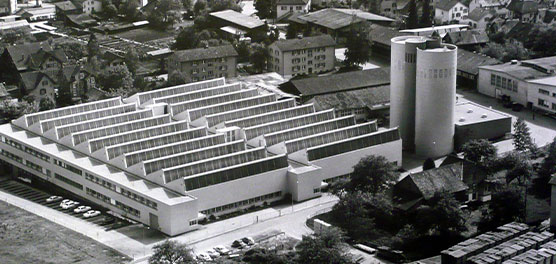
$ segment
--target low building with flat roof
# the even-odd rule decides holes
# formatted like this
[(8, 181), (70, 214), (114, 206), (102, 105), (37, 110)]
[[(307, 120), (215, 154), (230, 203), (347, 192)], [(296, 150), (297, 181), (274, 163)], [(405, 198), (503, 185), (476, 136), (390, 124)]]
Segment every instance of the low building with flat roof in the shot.
[(512, 121), (510, 116), (502, 112), (471, 102), (462, 103), (456, 104), (455, 111), (455, 141), (454, 139), (455, 149), (460, 149), (462, 145), (471, 140), (478, 139), (485, 139), (489, 140), (502, 138), (511, 132)]
[(247, 32), (253, 32), (259, 30), (264, 30), (265, 22), (255, 17), (249, 16), (229, 9), (224, 11), (213, 12), (209, 14), (210, 18), (214, 20), (218, 26), (216, 28), (220, 28), (228, 26)]
[(290, 194), (293, 201), (301, 201), (321, 196), (321, 190), (328, 182), (352, 174), (354, 165), (367, 155), (379, 155), (396, 164), (401, 164), (401, 141), (397, 128), (379, 129), (376, 122), (356, 123), (354, 116), (336, 117), (334, 110), (316, 111), (313, 105), (298, 105), (294, 98), (279, 100), (277, 94), (269, 93), (263, 94), (256, 88), (237, 83), (227, 83), (223, 77), (200, 82), (180, 85), (136, 94), (126, 98), (118, 97), (25, 115), (8, 124), (0, 125), (0, 160), (12, 177), (23, 178), (49, 186), (56, 186), (129, 219), (139, 222), (172, 236), (200, 228), (199, 221), (213, 215), (220, 215), (280, 200)]

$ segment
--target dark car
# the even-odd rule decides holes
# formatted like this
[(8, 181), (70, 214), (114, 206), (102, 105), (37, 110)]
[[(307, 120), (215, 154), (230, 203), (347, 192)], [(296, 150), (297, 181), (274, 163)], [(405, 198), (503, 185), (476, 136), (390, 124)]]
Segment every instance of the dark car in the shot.
[(377, 248), (377, 257), (396, 263), (404, 263), (406, 260), (405, 255), (404, 257), (403, 251), (391, 249), (391, 248), (384, 246), (382, 246)]
[(241, 249), (241, 248), (245, 247), (245, 243), (244, 243), (240, 240), (236, 240), (232, 243), (231, 247), (233, 248), (237, 248)]
[(516, 111), (517, 112), (521, 111), (524, 107), (522, 104), (517, 103), (513, 103), (512, 106), (512, 111)]

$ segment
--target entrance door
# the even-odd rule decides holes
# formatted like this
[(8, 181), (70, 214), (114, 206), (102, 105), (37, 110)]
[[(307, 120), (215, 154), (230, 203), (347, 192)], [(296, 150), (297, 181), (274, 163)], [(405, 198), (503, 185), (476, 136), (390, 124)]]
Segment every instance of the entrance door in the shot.
[(308, 72), (310, 75), (313, 71), (312, 68), (308, 68)]
[(158, 216), (151, 213), (149, 213), (149, 219), (150, 227), (154, 229), (159, 229)]

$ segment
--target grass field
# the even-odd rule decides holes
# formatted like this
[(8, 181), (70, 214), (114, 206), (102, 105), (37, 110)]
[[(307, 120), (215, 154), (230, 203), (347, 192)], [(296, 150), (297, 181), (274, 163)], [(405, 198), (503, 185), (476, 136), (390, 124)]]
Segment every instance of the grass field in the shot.
[(129, 263), (131, 259), (120, 254), (112, 249), (101, 244), (85, 236), (14, 206), (8, 204), (4, 202), (0, 201), (0, 262), (3, 264), (38, 263), (87, 263), (104, 264)]
[(149, 28), (138, 28), (140, 29), (135, 29), (128, 31), (120, 33), (115, 34), (120, 37), (125, 38), (139, 42), (144, 42), (151, 41), (164, 38), (172, 37), (172, 34), (162, 31)]

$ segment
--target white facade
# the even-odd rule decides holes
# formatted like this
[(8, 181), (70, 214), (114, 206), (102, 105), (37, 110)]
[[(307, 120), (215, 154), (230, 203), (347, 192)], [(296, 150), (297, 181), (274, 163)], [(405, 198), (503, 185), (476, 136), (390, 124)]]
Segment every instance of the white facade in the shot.
[(552, 113), (556, 113), (556, 77), (549, 77), (541, 79), (529, 81), (528, 90), (528, 102), (532, 103), (534, 107)]
[(307, 3), (302, 3), (304, 1), (298, 1), (301, 3), (296, 4), (291, 3), (291, 4), (287, 3), (281, 4), (283, 3), (277, 3), (276, 8), (277, 18), (280, 18), (289, 13), (297, 12), (298, 13), (308, 13), (311, 5), (311, 1), (307, 1)]
[(87, 0), (83, 2), (83, 13), (91, 15), (93, 12), (102, 12), (102, 2), (98, 0)]
[(455, 103), (455, 90), (457, 51), (456, 47), (452, 45), (441, 44), (439, 39), (434, 39), (418, 36), (402, 36), (391, 39), (391, 58), (390, 127), (399, 127), (404, 149), (415, 150), (417, 154), (427, 157), (436, 157), (448, 154), (452, 151), (454, 130), (453, 115)]
[(416, 111), (415, 112), (416, 119), (415, 134), (416, 154), (425, 157), (438, 157), (447, 155), (453, 151), (454, 141), (454, 111), (456, 95), (456, 89), (457, 47), (445, 44), (441, 47), (429, 49), (417, 49)]
[(444, 10), (439, 8), (435, 8), (435, 19), (441, 23), (449, 23), (450, 21), (457, 20), (466, 20), (469, 13), (468, 7), (463, 4), (459, 1), (458, 3), (448, 10)]

